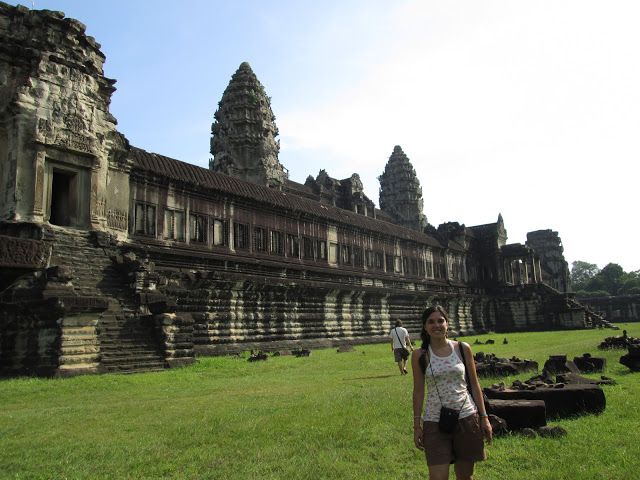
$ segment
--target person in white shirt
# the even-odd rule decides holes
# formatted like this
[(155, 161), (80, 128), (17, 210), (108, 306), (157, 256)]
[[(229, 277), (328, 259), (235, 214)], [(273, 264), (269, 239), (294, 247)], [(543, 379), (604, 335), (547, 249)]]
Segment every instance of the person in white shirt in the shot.
[(409, 351), (413, 351), (413, 347), (407, 330), (402, 325), (402, 321), (398, 319), (395, 322), (395, 327), (390, 331), (391, 345), (395, 361), (398, 365), (401, 375), (407, 374), (406, 363), (409, 356)]

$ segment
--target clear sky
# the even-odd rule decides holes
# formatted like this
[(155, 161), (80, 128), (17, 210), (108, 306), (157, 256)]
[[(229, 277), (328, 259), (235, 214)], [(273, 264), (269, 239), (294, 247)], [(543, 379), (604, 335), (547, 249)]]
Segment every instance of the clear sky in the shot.
[(568, 262), (581, 259), (600, 266), (615, 261), (628, 271), (640, 269), (640, 224), (637, 219), (640, 148), (640, 2), (579, 0), (433, 0), (427, 1), (329, 0), (253, 1), (183, 0), (37, 0), (21, 2), (27, 6), (62, 11), (86, 24), (106, 55), (105, 74), (118, 80), (111, 107), (120, 131), (136, 146), (201, 166), (208, 166), (210, 131), (214, 111), (230, 78), (242, 61), (248, 61), (271, 98), (281, 141), (280, 159), (294, 181), (302, 182), (322, 168), (337, 179), (359, 172), (367, 195), (378, 205), (378, 180), (395, 145), (401, 145), (414, 166), (423, 189), (425, 215), (433, 225), (455, 220), (468, 226), (493, 222), (502, 213), (511, 243), (525, 243), (527, 231), (550, 229), (560, 232)]

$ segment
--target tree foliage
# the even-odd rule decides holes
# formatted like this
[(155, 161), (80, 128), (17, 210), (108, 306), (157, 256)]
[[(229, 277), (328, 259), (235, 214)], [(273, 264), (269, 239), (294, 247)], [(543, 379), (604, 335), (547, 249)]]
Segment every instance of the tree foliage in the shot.
[(570, 279), (572, 287), (574, 291), (581, 291), (586, 289), (588, 282), (596, 276), (601, 271), (596, 264), (592, 264), (584, 261), (574, 261), (571, 268)]
[(640, 271), (624, 272), (623, 268), (619, 265), (614, 263), (609, 263), (601, 270), (594, 264), (582, 261), (573, 261), (570, 277), (573, 291), (579, 296), (598, 296), (613, 295), (640, 294)]

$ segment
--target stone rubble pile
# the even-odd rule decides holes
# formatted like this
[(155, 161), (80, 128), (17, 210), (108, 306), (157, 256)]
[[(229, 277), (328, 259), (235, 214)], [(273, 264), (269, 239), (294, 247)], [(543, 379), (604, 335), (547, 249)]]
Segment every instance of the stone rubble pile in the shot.
[(498, 357), (493, 353), (477, 352), (474, 356), (477, 374), (482, 377), (491, 376), (505, 376), (517, 374), (528, 371), (537, 371), (538, 367), (538, 363), (532, 360), (523, 360), (515, 356), (508, 359)]

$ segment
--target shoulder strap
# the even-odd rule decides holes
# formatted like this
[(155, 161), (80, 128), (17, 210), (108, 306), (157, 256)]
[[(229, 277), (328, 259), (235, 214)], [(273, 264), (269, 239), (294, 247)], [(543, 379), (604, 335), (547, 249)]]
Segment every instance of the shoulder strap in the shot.
[(465, 380), (469, 393), (472, 394), (470, 382), (469, 377), (467, 364), (464, 351), (464, 342), (462, 342), (458, 341), (458, 347), (460, 354), (461, 359), (463, 363), (465, 371)]
[(394, 330), (395, 333), (397, 338), (398, 338), (399, 342), (402, 348), (403, 343), (398, 334), (397, 329), (399, 327), (395, 327)]

